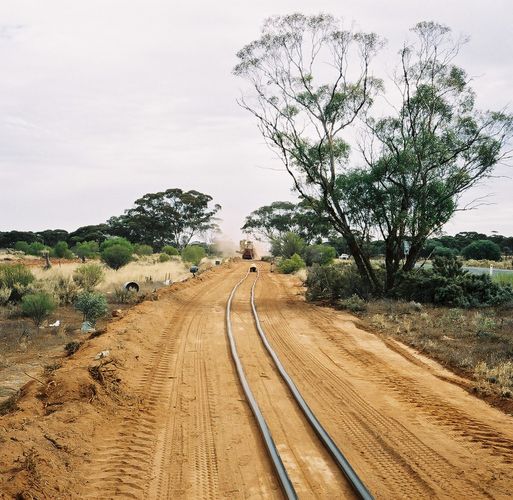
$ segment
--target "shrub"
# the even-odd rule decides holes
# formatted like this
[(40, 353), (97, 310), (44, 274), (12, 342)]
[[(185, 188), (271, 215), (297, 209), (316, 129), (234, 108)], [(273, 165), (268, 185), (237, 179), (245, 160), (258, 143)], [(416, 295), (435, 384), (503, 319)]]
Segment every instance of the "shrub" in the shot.
[(493, 282), (487, 274), (475, 275), (462, 270), (461, 263), (454, 257), (436, 257), (432, 269), (417, 269), (400, 275), (397, 283), (392, 292), (395, 297), (407, 300), (464, 308), (498, 306), (509, 303), (513, 301), (513, 288), (509, 285), (503, 285)]
[(132, 259), (132, 250), (125, 245), (118, 244), (114, 244), (106, 247), (102, 250), (101, 255), (102, 260), (111, 268), (117, 270), (122, 267), (129, 263)]
[(44, 320), (55, 310), (56, 304), (53, 298), (50, 294), (43, 292), (25, 295), (22, 300), (21, 308), (23, 314), (31, 319), (35, 324), (39, 328)]
[(179, 251), (174, 247), (170, 245), (167, 245), (162, 248), (162, 252), (170, 256), (177, 256), (179, 255)]
[(77, 299), (74, 304), (75, 308), (83, 314), (83, 320), (88, 322), (93, 325), (95, 324), (97, 320), (105, 315), (108, 311), (107, 302), (105, 296), (101, 294), (92, 292), (84, 291), (78, 295)]
[(312, 245), (305, 247), (302, 255), (307, 266), (309, 267), (316, 263), (316, 264), (325, 265), (331, 263), (336, 257), (336, 251), (334, 247), (327, 245), (320, 244), (318, 245)]
[(21, 251), (25, 253), (26, 254), (28, 254), (30, 249), (29, 245), (30, 244), (25, 241), (17, 241), (14, 246), (15, 250)]
[(12, 291), (10, 288), (6, 287), (0, 286), (0, 306), (3, 306), (7, 304), (10, 298)]
[(9, 299), (16, 301), (20, 300), (23, 295), (27, 293), (29, 285), (35, 280), (35, 278), (31, 271), (25, 266), (21, 264), (9, 265), (10, 264), (0, 265), (0, 287), (10, 289), (11, 293)]
[(79, 350), (81, 346), (81, 343), (76, 341), (71, 341), (64, 346), (67, 356), (70, 356)]
[(46, 246), (43, 244), (39, 242), (34, 242), (30, 244), (29, 245), (27, 254), (38, 256), (42, 255), (43, 250), (44, 251), (50, 251), (51, 249), (52, 248)]
[(187, 245), (182, 251), (182, 259), (186, 262), (192, 263), (197, 266), (205, 256), (205, 250), (202, 246), (196, 245)]
[(281, 256), (285, 258), (289, 258), (296, 254), (301, 255), (303, 251), (305, 246), (305, 242), (300, 236), (295, 233), (291, 232), (287, 232), (282, 236), (273, 240), (271, 243), (271, 252), (273, 256)]
[(68, 277), (62, 276), (58, 276), (54, 283), (54, 294), (58, 300), (60, 305), (68, 305), (73, 303), (76, 299), (78, 295), (79, 291), (78, 285), (74, 281)]
[(77, 243), (72, 249), (75, 254), (84, 261), (87, 258), (91, 258), (97, 255), (99, 251), (99, 244), (95, 241), (84, 241), (86, 242)]
[(92, 291), (104, 278), (105, 273), (103, 267), (99, 264), (95, 263), (91, 263), (82, 265), (75, 270), (73, 274), (73, 281), (81, 288), (86, 291)]
[(172, 258), (166, 253), (161, 253), (159, 257), (159, 262), (161, 262), (161, 263), (169, 261)]
[(141, 256), (152, 255), (153, 253), (153, 249), (151, 246), (143, 244), (138, 244), (134, 245), (134, 253), (137, 255)]
[(347, 299), (343, 299), (338, 302), (338, 307), (342, 309), (348, 310), (354, 313), (366, 311), (367, 307), (367, 302), (356, 295), (353, 295)]
[(54, 246), (53, 250), (54, 256), (60, 258), (72, 258), (73, 256), (72, 252), (69, 250), (67, 242), (64, 241), (60, 241)]
[(102, 252), (108, 248), (118, 245), (125, 247), (130, 251), (130, 254), (132, 254), (134, 250), (133, 246), (126, 238), (120, 237), (115, 237), (107, 239), (101, 243), (100, 249)]
[(442, 246), (436, 246), (433, 251), (432, 256), (435, 257), (437, 256), (442, 257), (450, 257), (455, 256), (458, 254), (458, 250), (456, 249), (446, 247)]
[(139, 297), (137, 292), (133, 290), (129, 290), (124, 287), (114, 289), (113, 298), (114, 303), (123, 304), (134, 304), (139, 302)]
[(499, 246), (492, 241), (488, 240), (477, 240), (464, 247), (461, 252), (463, 256), (467, 259), (475, 259), (479, 260), (484, 259), (496, 261), (501, 261), (501, 250)]
[(278, 265), (279, 271), (285, 274), (289, 274), (297, 271), (305, 267), (306, 267), (305, 263), (301, 257), (297, 254), (293, 254), (289, 259), (285, 259), (281, 261)]
[[(308, 301), (326, 301), (330, 303), (336, 303), (341, 299), (345, 299), (355, 295), (363, 299), (370, 297), (371, 291), (366, 283), (362, 279), (355, 265), (353, 264), (346, 265), (341, 263), (322, 266), (315, 264), (309, 269), (306, 284), (307, 288), (306, 297)], [(376, 269), (376, 274), (379, 279), (383, 281), (383, 273), (382, 269)]]

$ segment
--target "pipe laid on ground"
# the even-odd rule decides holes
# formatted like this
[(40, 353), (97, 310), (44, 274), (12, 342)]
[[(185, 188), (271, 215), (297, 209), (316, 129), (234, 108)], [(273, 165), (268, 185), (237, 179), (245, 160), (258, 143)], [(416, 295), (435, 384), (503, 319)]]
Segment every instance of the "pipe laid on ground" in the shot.
[(304, 413), (307, 419), (320, 439), (331, 455), (359, 497), (364, 500), (373, 500), (373, 496), (366, 487), (343, 454), (330, 436), (318, 420), (302, 396), (300, 392), (287, 372), (269, 342), (266, 335), (261, 326), (255, 303), (255, 290), (256, 284), (260, 276), (260, 270), (257, 268), (257, 276), (253, 284), (251, 291), (251, 306), (256, 327), (260, 337), (266, 349), (273, 360), (280, 374), (290, 390), (294, 398)]
[(296, 500), (297, 496), (277, 449), (269, 429), (249, 385), (238, 354), (233, 334), (230, 316), (231, 312), (231, 303), (237, 289), (245, 280), (249, 274), (249, 272), (238, 282), (232, 290), (226, 305), (226, 328), (232, 357), (243, 389), (251, 409), (256, 419), (265, 443), (266, 447), (274, 466), (284, 493), (289, 500)]

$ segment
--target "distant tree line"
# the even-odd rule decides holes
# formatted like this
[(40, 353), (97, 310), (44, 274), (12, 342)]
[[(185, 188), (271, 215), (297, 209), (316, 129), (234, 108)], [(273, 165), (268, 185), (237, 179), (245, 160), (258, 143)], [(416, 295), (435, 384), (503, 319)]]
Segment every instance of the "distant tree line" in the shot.
[(133, 207), (126, 210), (123, 215), (111, 217), (106, 223), (83, 226), (71, 232), (61, 229), (50, 229), (36, 232), (15, 230), (0, 232), (0, 248), (15, 248), (38, 256), (45, 249), (52, 250), (57, 257), (66, 257), (71, 251), (80, 257), (85, 256), (98, 251), (100, 246), (107, 240), (114, 237), (124, 238), (136, 246), (135, 249), (145, 253), (144, 245), (156, 251), (160, 251), (166, 246), (182, 249), (191, 243), (193, 239), (211, 231), (217, 231), (217, 220), (215, 216), (221, 207), (217, 204), (213, 204), (211, 196), (194, 190), (186, 191), (175, 188), (160, 192), (147, 194), (135, 201)]
[[(309, 207), (307, 201), (303, 200), (298, 203), (279, 201), (260, 207), (248, 215), (241, 229), (257, 239), (268, 241), (271, 245), (271, 254), (288, 258), (296, 253), (304, 258), (307, 263), (313, 260), (307, 256), (319, 251), (319, 244), (334, 248), (337, 255), (346, 254), (351, 255), (351, 250), (346, 240), (335, 231), (327, 218), (320, 217), (316, 211)], [(440, 256), (461, 256), (467, 259), (476, 259), (501, 260), (501, 257), (513, 255), (513, 236), (506, 236), (498, 234), (487, 235), (482, 233), (469, 231), (450, 236), (445, 235), (427, 239), (418, 255), (424, 258)], [(386, 250), (385, 240), (373, 240), (368, 236), (361, 242), (367, 254), (372, 257), (384, 257)], [(308, 247), (318, 247), (315, 251)]]

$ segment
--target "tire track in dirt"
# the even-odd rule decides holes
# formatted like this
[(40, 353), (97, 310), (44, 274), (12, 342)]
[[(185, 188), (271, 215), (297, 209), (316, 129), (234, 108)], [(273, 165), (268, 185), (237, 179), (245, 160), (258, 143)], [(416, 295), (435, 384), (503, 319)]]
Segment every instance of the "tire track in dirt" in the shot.
[[(259, 300), (264, 326), (277, 350), (301, 383), (301, 390), (322, 402), (323, 410), (330, 422), (341, 421), (341, 429), (333, 428), (332, 435), (344, 437), (365, 461), (365, 471), (361, 474), (364, 481), (367, 476), (382, 477), (385, 483), (380, 486), (382, 492), (387, 491), (389, 495), (424, 497), (443, 494), (446, 489), (456, 486), (459, 493), (469, 498), (490, 496), (478, 483), (460, 477), (460, 471), (438, 453), (424, 443), (395, 419), (387, 416), (375, 408), (355, 390), (350, 382), (352, 374), (342, 369), (332, 370), (334, 363), (321, 349), (307, 349), (290, 326), (291, 315), (309, 323), (313, 331), (320, 330), (324, 333), (334, 329), (318, 314), (312, 314), (312, 309), (296, 300), (290, 300), (289, 290), (283, 290), (269, 276), (260, 295), (282, 300)], [(375, 364), (367, 366), (371, 379), (375, 366), (381, 362), (375, 359)], [(339, 368), (344, 364), (342, 359), (336, 363)], [(344, 451), (344, 441), (338, 443)], [(349, 340), (344, 337), (340, 343), (345, 343)], [(310, 390), (316, 387), (315, 394)], [(279, 290), (272, 291), (273, 286)]]
[(173, 296), (170, 314), (140, 378), (137, 391), (142, 401), (138, 412), (123, 414), (123, 424), (116, 436), (104, 441), (91, 461), (87, 476), (90, 481), (84, 498), (201, 498), (210, 499), (222, 497), (263, 496), (270, 498), (282, 498), (250, 413), (243, 400), (228, 355), (224, 334), (224, 303), (229, 292), (242, 273), (242, 267), (238, 265), (201, 285), (191, 294)]

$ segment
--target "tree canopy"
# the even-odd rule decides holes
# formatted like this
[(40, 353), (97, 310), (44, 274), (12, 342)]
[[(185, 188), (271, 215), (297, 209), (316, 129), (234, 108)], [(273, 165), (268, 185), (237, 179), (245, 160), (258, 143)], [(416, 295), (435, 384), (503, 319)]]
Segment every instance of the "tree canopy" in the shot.
[(108, 222), (111, 233), (125, 237), (134, 243), (148, 244), (157, 250), (168, 244), (182, 249), (196, 236), (216, 227), (215, 214), (221, 209), (220, 205), (212, 205), (212, 196), (194, 190), (186, 191), (177, 188), (155, 193), (148, 193), (134, 202), (134, 207), (125, 211), (124, 215), (110, 218)]
[[(459, 208), (460, 196), (481, 180), (491, 175), (495, 165), (506, 156), (505, 146), (513, 131), (513, 117), (503, 112), (481, 112), (475, 108), (475, 96), (466, 73), (453, 63), (461, 44), (452, 38), (450, 29), (434, 22), (419, 23), (412, 30), (416, 41), (404, 45), (399, 54), (398, 69), (392, 79), (392, 89), (398, 91), (395, 96), (372, 74), (370, 64), (383, 43), (378, 35), (342, 30), (336, 20), (330, 15), (310, 16), (294, 14), (270, 18), (264, 25), (261, 36), (238, 52), (239, 63), (233, 72), (250, 82), (253, 94), (242, 98), (241, 105), (255, 116), (262, 135), (278, 155), (292, 179), (294, 188), (320, 215), (328, 218), (334, 228), (346, 241), (360, 273), (376, 293), (391, 290), (400, 271), (412, 270), (428, 237), (439, 230)], [(367, 242), (376, 234), (384, 240), (387, 279), (382, 284), (371, 263)], [(371, 117), (372, 105), (377, 98), (392, 104), (389, 116)], [(360, 122), (356, 135), (359, 155), (351, 154), (348, 130), (353, 128)]]

